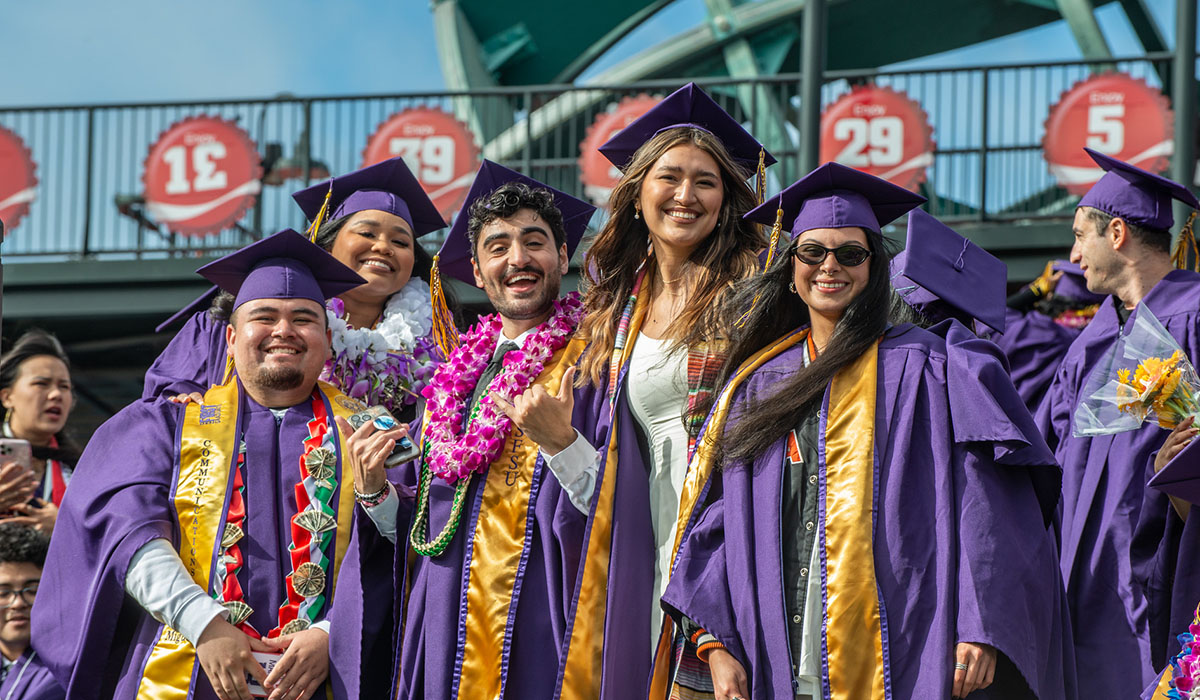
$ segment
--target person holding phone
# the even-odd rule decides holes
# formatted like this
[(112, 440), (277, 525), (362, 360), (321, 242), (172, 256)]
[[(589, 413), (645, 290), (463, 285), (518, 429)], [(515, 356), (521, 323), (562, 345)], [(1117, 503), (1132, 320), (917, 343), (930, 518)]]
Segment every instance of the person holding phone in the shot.
[(63, 432), (73, 404), (69, 359), (58, 340), (46, 331), (32, 329), (20, 336), (10, 351), (0, 358), (0, 404), (5, 409), (0, 442), (0, 510), (8, 514), (0, 521), (34, 527), (48, 535), (53, 531), (60, 505), (79, 453)]

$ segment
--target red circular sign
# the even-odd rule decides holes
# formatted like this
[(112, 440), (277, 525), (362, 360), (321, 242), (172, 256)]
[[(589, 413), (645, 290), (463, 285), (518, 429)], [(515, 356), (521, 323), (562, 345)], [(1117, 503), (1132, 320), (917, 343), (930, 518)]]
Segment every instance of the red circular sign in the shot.
[(402, 157), (441, 214), (448, 219), (459, 209), (479, 166), (479, 149), (470, 130), (453, 116), (436, 108), (416, 107), (396, 113), (379, 125), (364, 149), (362, 168), (396, 156)]
[(147, 211), (153, 219), (166, 225), (169, 230), (184, 235), (202, 235), (219, 232), (234, 223), (254, 204), (261, 187), (262, 170), (257, 148), (247, 133), (233, 122), (212, 116), (197, 116), (184, 119), (168, 128), (151, 147), (145, 162), (143, 180)]
[(829, 106), (822, 115), (820, 141), (820, 159), (822, 163), (834, 161), (876, 176), (915, 192), (926, 177), (926, 168), (933, 163), (934, 143), (928, 117), (918, 104), (904, 94), (884, 86), (866, 85), (857, 87)]
[(663, 99), (642, 94), (635, 97), (626, 97), (619, 103), (611, 104), (606, 112), (599, 114), (594, 122), (588, 128), (586, 136), (579, 146), (581, 155), (578, 160), (581, 181), (587, 197), (597, 206), (607, 208), (610, 194), (621, 177), (621, 172), (600, 153), (598, 148), (633, 121), (643, 115)]
[(1158, 174), (1166, 170), (1173, 151), (1174, 117), (1166, 96), (1143, 81), (1122, 73), (1107, 73), (1093, 76), (1074, 84), (1051, 109), (1045, 123), (1043, 151), (1051, 173), (1060, 185), (1076, 196), (1084, 194), (1105, 173), (1083, 150), (1084, 146)]
[(0, 126), (0, 222), (4, 223), (5, 238), (15, 229), (23, 217), (28, 214), (30, 206), (36, 195), (37, 178), (35, 174), (36, 168), (31, 153), (18, 135)]

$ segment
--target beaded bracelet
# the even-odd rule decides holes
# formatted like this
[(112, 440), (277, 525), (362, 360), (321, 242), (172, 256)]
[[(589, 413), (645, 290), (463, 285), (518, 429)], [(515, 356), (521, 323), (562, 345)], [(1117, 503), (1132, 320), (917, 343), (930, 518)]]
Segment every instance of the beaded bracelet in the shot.
[(360, 492), (355, 488), (354, 492), (355, 500), (365, 508), (372, 508), (379, 505), (385, 501), (389, 494), (388, 484), (386, 484), (376, 492), (371, 494), (364, 494)]

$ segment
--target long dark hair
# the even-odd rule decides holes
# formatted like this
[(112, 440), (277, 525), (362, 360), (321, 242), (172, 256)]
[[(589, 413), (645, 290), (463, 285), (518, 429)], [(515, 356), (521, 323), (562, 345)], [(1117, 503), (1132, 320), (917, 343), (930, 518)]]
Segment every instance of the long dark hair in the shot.
[(693, 127), (676, 127), (655, 135), (638, 149), (609, 199), (611, 214), (585, 254), (583, 269), (586, 315), (577, 332), (590, 343), (581, 358), (581, 374), (597, 386), (605, 385), (618, 324), (635, 282), (639, 268), (647, 259), (649, 233), (644, 219), (635, 219), (635, 205), (648, 172), (663, 154), (678, 145), (691, 144), (708, 153), (718, 164), (724, 195), (715, 230), (690, 254), (689, 262), (697, 267), (697, 280), (683, 310), (667, 329), (673, 349), (691, 346), (720, 337), (712, 332), (717, 323), (715, 312), (733, 282), (753, 274), (758, 268), (757, 254), (768, 242), (758, 225), (741, 217), (757, 205), (756, 195), (745, 181), (750, 175), (737, 164), (721, 141), (710, 133)]
[[(63, 362), (69, 373), (71, 369), (71, 363), (61, 344), (54, 335), (46, 331), (34, 328), (27, 331), (20, 336), (9, 351), (0, 357), (0, 389), (11, 388), (18, 379), (21, 367), (25, 361), (37, 356), (51, 356)], [(80, 454), (79, 449), (70, 438), (65, 427), (54, 436), (59, 447), (39, 446), (32, 446), (33, 456), (38, 459), (53, 459), (70, 463), (76, 462)]]
[[(314, 242), (328, 252), (332, 252), (334, 244), (340, 231), (353, 214), (349, 214), (324, 222), (318, 230)], [(433, 257), (418, 241), (414, 239), (414, 263), (411, 275), (430, 283)], [(209, 309), (210, 317), (220, 321), (229, 321), (233, 308), (234, 296), (223, 290), (215, 297)], [(457, 309), (458, 305), (452, 291), (444, 287), (449, 307), (452, 311)]]
[[(893, 295), (889, 278), (890, 244), (879, 234), (864, 230), (871, 254), (867, 286), (846, 307), (824, 351), (804, 371), (797, 371), (772, 394), (748, 407), (745, 414), (754, 416), (754, 420), (743, 420), (729, 427), (723, 436), (712, 436), (724, 463), (753, 460), (789, 430), (793, 429), (822, 401), (826, 388), (838, 372), (865, 352), (887, 330)], [(721, 318), (731, 341), (716, 386), (724, 387), (740, 366), (757, 352), (791, 331), (810, 323), (809, 309), (788, 289), (793, 277), (793, 242), (762, 275), (747, 279), (738, 284), (722, 306)], [(717, 397), (716, 393), (696, 407), (696, 413), (706, 415)], [(739, 323), (746, 309), (751, 309), (743, 322)]]

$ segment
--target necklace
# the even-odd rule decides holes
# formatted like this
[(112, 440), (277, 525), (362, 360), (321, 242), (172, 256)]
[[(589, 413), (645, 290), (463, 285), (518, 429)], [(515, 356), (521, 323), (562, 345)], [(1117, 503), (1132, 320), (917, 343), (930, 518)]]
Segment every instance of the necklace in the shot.
[[(461, 337), (461, 343), (435, 372), (433, 378), (424, 391), (427, 418), (422, 432), (423, 462), (417, 501), (417, 511), (410, 538), (415, 550), (424, 556), (435, 556), (443, 551), (455, 533), (471, 477), (488, 469), (504, 447), (512, 427), (511, 419), (491, 400), (491, 390), (508, 400), (526, 391), (541, 373), (553, 354), (566, 345), (583, 315), (581, 298), (576, 292), (554, 302), (554, 312), (525, 342), (524, 346), (505, 355), (503, 368), (465, 419), (466, 405), (495, 350), (502, 322), (498, 314), (486, 317)], [(455, 486), (455, 495), (449, 523), (432, 542), (425, 542), (428, 527), (429, 489), (434, 475)]]
[(381, 321), (373, 328), (354, 328), (349, 325), (343, 300), (335, 297), (327, 302), (327, 315), (332, 337), (332, 356), (326, 363), (320, 379), (330, 382), (352, 397), (374, 405), (379, 404), (396, 413), (406, 405), (415, 403), (420, 392), (427, 384), (440, 357), (430, 335), (432, 327), (432, 311), (429, 287), (423, 280), (414, 277), (401, 290), (390, 297), (384, 308)]
[[(285, 579), (286, 596), (278, 611), (278, 624), (266, 635), (271, 638), (308, 629), (317, 619), (325, 606), (325, 593), (330, 549), (335, 539), (337, 521), (331, 504), (334, 491), (337, 459), (335, 436), (324, 402), (318, 392), (314, 392), (311, 405), (314, 418), (308, 424), (309, 435), (303, 442), (305, 450), (299, 462), (299, 480), (295, 487), (297, 510), (291, 521), (292, 542), (289, 547), (293, 570)], [(238, 576), (244, 561), (239, 544), (245, 534), (244, 480), (242, 475), (245, 459), (245, 442), (240, 442), (232, 493), (220, 544), (221, 550), (214, 588), (221, 593), (213, 595), (230, 611), (229, 623), (254, 636), (261, 636), (247, 621), (254, 611), (247, 603)]]

